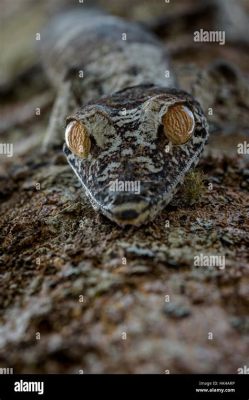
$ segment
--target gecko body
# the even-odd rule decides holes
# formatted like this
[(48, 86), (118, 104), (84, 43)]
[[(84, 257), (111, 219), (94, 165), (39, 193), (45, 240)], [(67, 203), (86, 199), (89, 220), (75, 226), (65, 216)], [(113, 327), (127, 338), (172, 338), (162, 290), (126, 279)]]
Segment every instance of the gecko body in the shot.
[(187, 172), (196, 165), (208, 137), (208, 129), (206, 119), (198, 102), (189, 94), (178, 88), (165, 47), (152, 34), (136, 24), (94, 11), (71, 11), (57, 17), (46, 30), (42, 50), (45, 66), (49, 76), (58, 91), (58, 96), (53, 112), (49, 136), (61, 131), (64, 121), (66, 120), (64, 152), (71, 167), (83, 186), (93, 206), (121, 226), (130, 225), (140, 225), (152, 220), (172, 199), (180, 183), (182, 183)]

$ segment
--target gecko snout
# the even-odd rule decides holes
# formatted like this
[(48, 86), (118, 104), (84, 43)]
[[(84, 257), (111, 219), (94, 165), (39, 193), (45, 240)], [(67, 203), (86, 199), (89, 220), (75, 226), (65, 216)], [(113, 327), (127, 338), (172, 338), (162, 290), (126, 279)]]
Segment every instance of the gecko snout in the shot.
[(139, 225), (144, 222), (145, 222), (149, 215), (150, 204), (148, 199), (143, 196), (130, 193), (117, 193), (113, 199), (110, 206), (106, 210), (109, 217), (113, 220), (120, 225)]

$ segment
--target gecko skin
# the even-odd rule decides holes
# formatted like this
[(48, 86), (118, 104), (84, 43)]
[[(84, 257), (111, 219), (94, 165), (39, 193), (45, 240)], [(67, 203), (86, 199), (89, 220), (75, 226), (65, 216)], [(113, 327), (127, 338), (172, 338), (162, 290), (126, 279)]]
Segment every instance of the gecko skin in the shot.
[[(169, 57), (163, 45), (149, 32), (135, 23), (130, 23), (116, 17), (97, 13), (78, 10), (63, 14), (54, 19), (45, 32), (42, 51), (46, 69), (53, 83), (59, 89), (64, 85), (67, 89), (67, 103), (73, 105), (63, 109), (71, 112), (66, 116), (67, 126), (73, 121), (81, 122), (87, 130), (91, 143), (91, 148), (87, 157), (80, 157), (70, 150), (69, 146), (64, 143), (64, 152), (70, 165), (82, 184), (93, 206), (121, 226), (128, 225), (140, 225), (152, 220), (172, 199), (180, 183), (182, 183), (187, 172), (197, 164), (208, 137), (208, 129), (206, 119), (198, 102), (189, 94), (177, 88), (176, 82), (169, 63)], [(164, 133), (162, 119), (167, 113), (169, 108), (177, 104), (182, 104), (190, 110), (194, 118), (194, 130), (189, 140), (185, 144), (173, 145)], [(123, 182), (139, 182), (139, 193), (132, 191), (109, 190), (114, 181)], [(79, 77), (80, 70), (84, 77)], [(123, 40), (125, 32), (127, 40)]]

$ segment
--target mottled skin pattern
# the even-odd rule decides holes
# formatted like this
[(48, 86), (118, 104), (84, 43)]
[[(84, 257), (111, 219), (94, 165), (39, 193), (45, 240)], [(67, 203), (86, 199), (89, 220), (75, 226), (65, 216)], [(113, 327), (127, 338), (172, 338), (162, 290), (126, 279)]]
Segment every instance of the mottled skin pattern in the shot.
[[(207, 123), (199, 104), (190, 94), (175, 88), (176, 83), (169, 65), (169, 58), (164, 48), (153, 35), (138, 26), (114, 17), (76, 12), (71, 12), (57, 18), (46, 31), (49, 40), (45, 40), (43, 52), (48, 72), (54, 84), (58, 87), (66, 82), (70, 84), (70, 95), (80, 107), (67, 118), (67, 123), (74, 120), (81, 121), (87, 129), (91, 139), (91, 151), (87, 158), (83, 159), (73, 154), (65, 144), (64, 149), (67, 159), (83, 186), (93, 205), (109, 218), (122, 226), (127, 224), (138, 225), (152, 220), (171, 200), (185, 175), (198, 161), (208, 136)], [(178, 103), (186, 105), (193, 113), (195, 121), (195, 130), (190, 140), (182, 145), (172, 145), (163, 132), (162, 117), (167, 111), (168, 107)], [(110, 191), (110, 184), (116, 180), (126, 182), (140, 182), (140, 193), (115, 191)], [(77, 74), (79, 70), (84, 71), (84, 79), (79, 79)], [(125, 32), (126, 40), (121, 39)]]

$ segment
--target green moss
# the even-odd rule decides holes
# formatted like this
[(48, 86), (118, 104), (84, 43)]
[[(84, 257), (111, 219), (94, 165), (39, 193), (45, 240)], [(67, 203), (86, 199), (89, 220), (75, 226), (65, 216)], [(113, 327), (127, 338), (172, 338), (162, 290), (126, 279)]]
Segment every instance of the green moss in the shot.
[(196, 170), (188, 173), (185, 178), (182, 190), (182, 198), (186, 204), (191, 205), (199, 201), (205, 190), (204, 179), (204, 175), (202, 171)]

